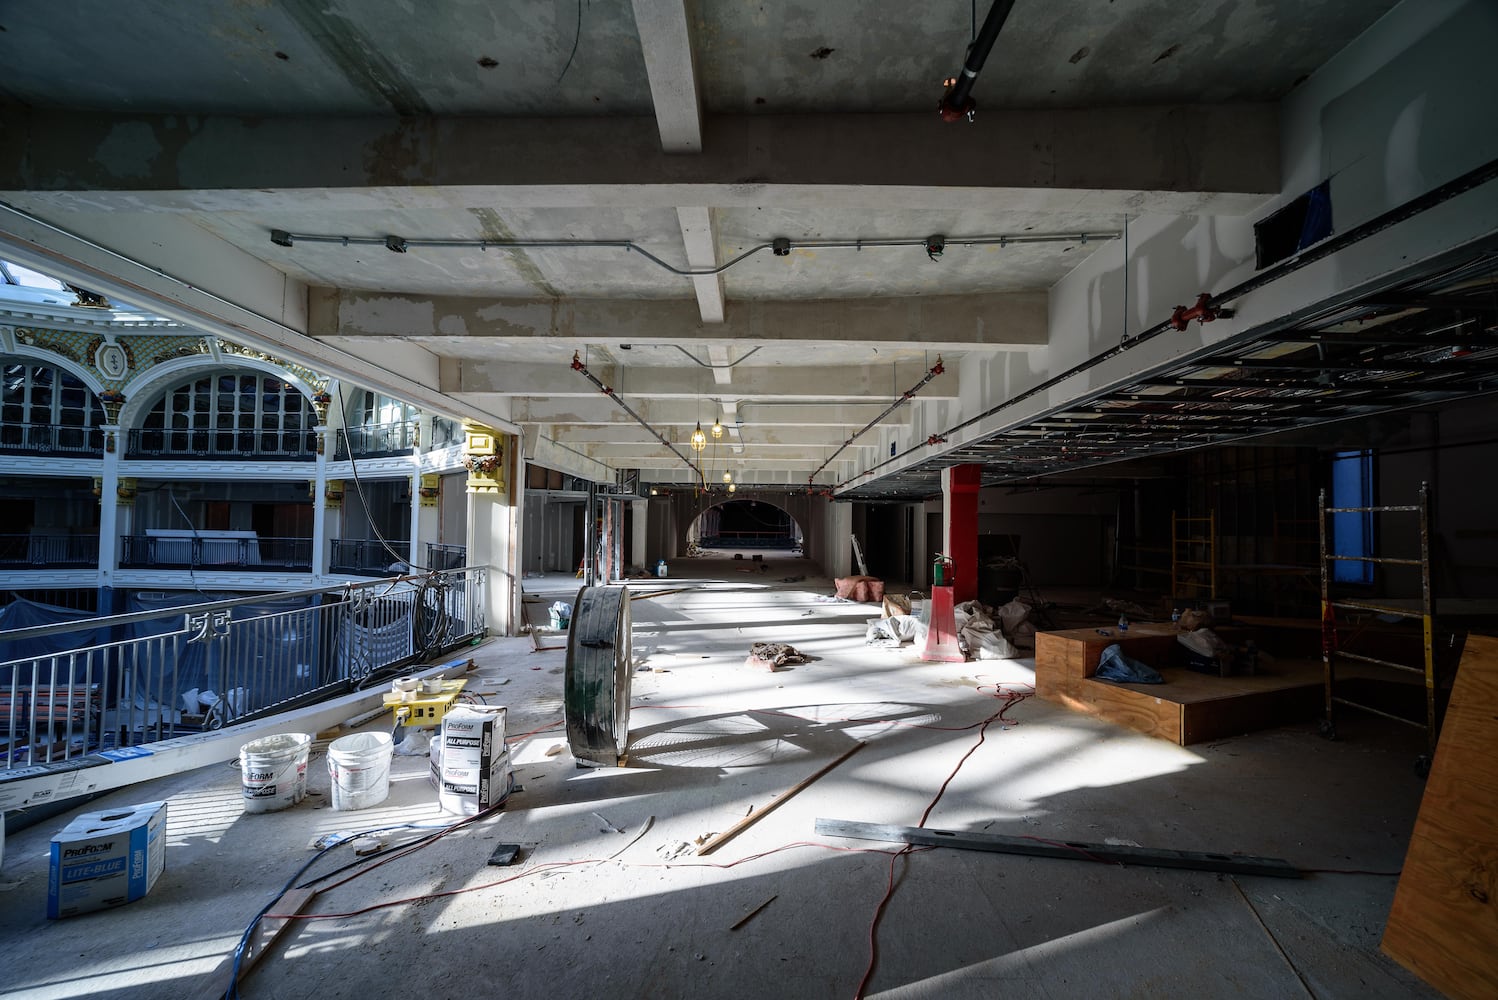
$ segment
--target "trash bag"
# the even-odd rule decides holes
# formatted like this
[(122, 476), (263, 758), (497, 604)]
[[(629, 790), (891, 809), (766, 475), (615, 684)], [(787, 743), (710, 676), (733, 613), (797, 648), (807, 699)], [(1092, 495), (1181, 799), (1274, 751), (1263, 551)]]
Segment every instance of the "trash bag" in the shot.
[(908, 615), (896, 615), (869, 622), (866, 632), (866, 643), (872, 645), (894, 647), (913, 640), (919, 624), (918, 619)]
[(1225, 676), (1231, 673), (1234, 653), (1232, 647), (1213, 631), (1209, 628), (1200, 628), (1194, 631), (1182, 634), (1177, 637), (1179, 644), (1185, 648), (1188, 667), (1199, 672), (1214, 673)]
[(995, 614), (1003, 631), (1007, 635), (1011, 635), (1016, 627), (1027, 620), (1030, 613), (1030, 607), (1017, 599), (1015, 599), (997, 608)]
[(1154, 684), (1163, 683), (1164, 679), (1158, 672), (1148, 665), (1124, 655), (1120, 645), (1116, 643), (1108, 646), (1103, 650), (1095, 674), (1096, 679), (1122, 683), (1137, 683)]

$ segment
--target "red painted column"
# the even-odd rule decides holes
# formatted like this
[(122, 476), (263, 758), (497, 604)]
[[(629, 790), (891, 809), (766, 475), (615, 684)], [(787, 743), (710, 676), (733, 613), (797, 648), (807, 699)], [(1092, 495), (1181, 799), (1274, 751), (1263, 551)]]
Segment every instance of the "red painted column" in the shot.
[(978, 508), (982, 466), (974, 463), (945, 468), (942, 479), (945, 509), (943, 550), (955, 562), (954, 601), (959, 604), (976, 598), (978, 591)]

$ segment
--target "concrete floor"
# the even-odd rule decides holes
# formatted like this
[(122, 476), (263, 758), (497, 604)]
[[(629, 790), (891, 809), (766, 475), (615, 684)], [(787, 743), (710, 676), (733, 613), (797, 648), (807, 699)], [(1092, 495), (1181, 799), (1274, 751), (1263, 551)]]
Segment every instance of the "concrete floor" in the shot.
[[(690, 590), (634, 603), (636, 672), (630, 767), (580, 771), (558, 745), (564, 653), (532, 652), (529, 638), (497, 640), (473, 650), (479, 670), (469, 687), (508, 707), (518, 790), (503, 811), (316, 897), (308, 910), (325, 916), (439, 892), (473, 891), (297, 923), (240, 986), (243, 998), (502, 997), (853, 997), (870, 958), (869, 927), (892, 867), (888, 846), (816, 837), (817, 816), (914, 826), (945, 778), (979, 739), (972, 727), (998, 709), (994, 685), (1025, 691), (1032, 660), (937, 664), (862, 644), (869, 607), (815, 601), (832, 590), (825, 578), (779, 584), (781, 577), (815, 573), (808, 562), (772, 557), (770, 571), (749, 575), (730, 560), (677, 560), (671, 581), (640, 581), (637, 591), (691, 583)], [(878, 998), (979, 997), (1403, 998), (1435, 995), (1376, 950), (1396, 880), (1372, 875), (1315, 875), (1300, 882), (934, 849), (895, 861), (896, 890), (878, 930), (878, 961), (865, 995)], [(1321, 741), (1308, 726), (1288, 727), (1183, 750), (1030, 698), (990, 727), (930, 816), (930, 827), (1280, 857), (1306, 868), (1398, 869), (1423, 788), (1410, 769), (1419, 744), (1375, 719), (1345, 719), (1340, 743)], [(113, 793), (78, 810), (169, 798), (167, 870), (146, 900), (115, 910), (54, 922), (44, 919), (48, 839), (72, 814), (11, 836), (0, 888), (0, 996), (162, 998), (212, 995), (228, 983), (210, 978), (253, 915), (310, 855), (307, 843), (321, 833), (441, 819), (423, 758), (395, 758), (389, 801), (361, 812), (332, 812), (323, 758), (309, 767), (313, 796), (286, 812), (244, 815), (233, 761)], [(858, 741), (869, 745), (710, 857), (663, 860), (661, 847), (724, 829)], [(816, 659), (772, 674), (742, 664), (753, 640), (789, 641)], [(577, 581), (562, 577), (525, 581), (544, 604), (575, 594)], [(524, 844), (521, 862), (510, 869), (485, 866), (495, 843)], [(314, 875), (352, 860), (344, 847), (322, 860)], [(730, 926), (773, 897), (740, 931)], [(604, 832), (595, 811), (627, 833)]]

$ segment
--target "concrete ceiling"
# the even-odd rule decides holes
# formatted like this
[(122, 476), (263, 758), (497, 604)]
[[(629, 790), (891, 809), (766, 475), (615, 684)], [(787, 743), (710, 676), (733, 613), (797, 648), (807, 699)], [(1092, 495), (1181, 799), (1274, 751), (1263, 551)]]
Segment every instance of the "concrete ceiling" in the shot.
[[(1047, 290), (1139, 214), (1243, 216), (1279, 191), (1277, 101), (1392, 6), (1394, 0), (1018, 1), (977, 87), (981, 127), (941, 125), (932, 112), (987, 3), (554, 0), (412, 4), (403, 0), (207, 0), (192, 4), (145, 0), (133, 4), (9, 5), (0, 12), (0, 125), (16, 140), (0, 153), (0, 199), (22, 213), (0, 221), (0, 249), (130, 300), (197, 321), (453, 414), (513, 426), (595, 460), (577, 472), (640, 467), (645, 479), (686, 475), (675, 458), (568, 366), (574, 351), (672, 439), (696, 420), (723, 415), (752, 480), (802, 482), (941, 357), (946, 367), (919, 398), (957, 401), (966, 360), (1010, 351), (1025, 361), (1048, 346)], [(936, 260), (921, 245), (827, 247), (825, 243), (923, 240), (936, 233), (952, 241)], [(845, 451), (842, 474), (859, 471), (875, 435)], [(907, 406), (886, 415), (886, 428), (909, 427)], [(959, 237), (1004, 238), (1004, 244), (960, 245)], [(385, 249), (387, 235), (411, 242), (406, 253)], [(784, 257), (766, 248), (777, 237), (793, 243)], [(289, 246), (272, 243), (273, 229), (294, 234)], [(1180, 135), (1201, 136), (1184, 156)]]

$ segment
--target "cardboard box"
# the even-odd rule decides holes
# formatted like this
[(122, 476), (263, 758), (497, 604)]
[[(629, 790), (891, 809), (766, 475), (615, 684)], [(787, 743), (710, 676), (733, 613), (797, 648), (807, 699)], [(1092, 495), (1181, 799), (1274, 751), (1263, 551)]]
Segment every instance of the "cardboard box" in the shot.
[(167, 802), (159, 801), (81, 814), (51, 839), (47, 917), (56, 919), (126, 904), (146, 896), (164, 869)]
[(439, 802), (443, 811), (471, 815), (503, 803), (509, 794), (510, 762), (505, 743), (505, 708), (462, 706), (449, 712), (443, 720), (440, 768)]

